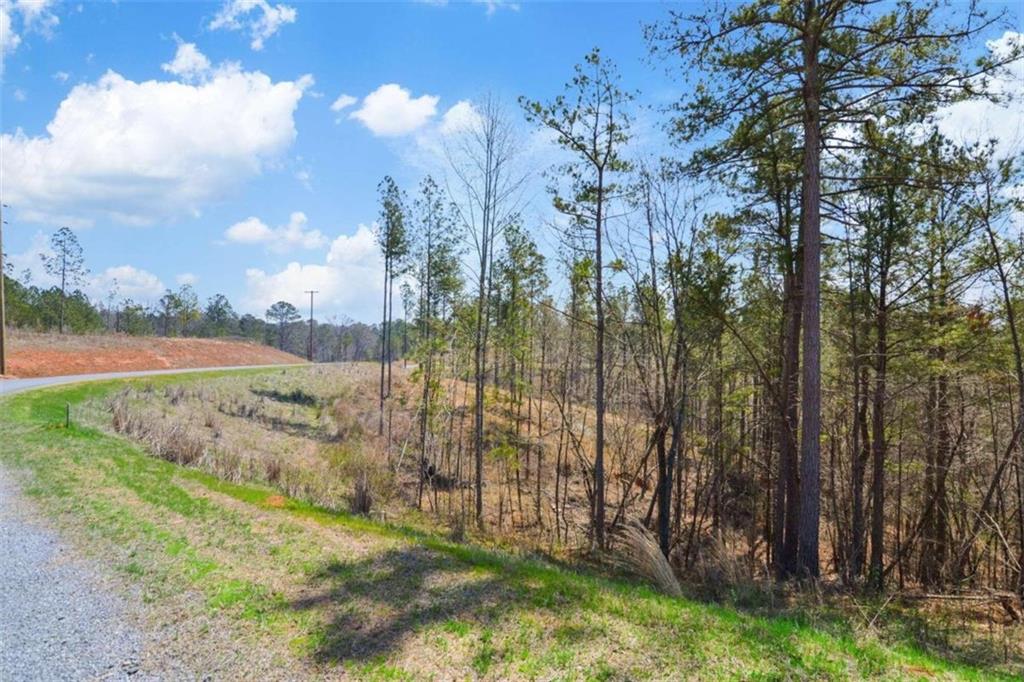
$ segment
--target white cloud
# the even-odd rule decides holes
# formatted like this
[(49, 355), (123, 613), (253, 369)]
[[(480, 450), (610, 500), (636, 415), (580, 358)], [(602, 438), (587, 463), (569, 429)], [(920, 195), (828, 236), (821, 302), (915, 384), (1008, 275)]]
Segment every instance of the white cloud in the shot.
[(518, 12), (520, 9), (520, 4), (516, 2), (509, 2), (505, 0), (471, 0), (477, 4), (482, 4), (486, 6), (486, 14), (489, 16), (494, 14), (498, 9), (503, 8)]
[[(103, 301), (108, 297), (112, 289), (116, 288), (118, 292), (117, 299), (131, 298), (138, 302), (150, 302), (160, 297), (166, 288), (157, 276), (145, 270), (129, 265), (121, 265), (107, 268), (98, 274), (88, 274), (80, 288), (94, 301)], [(38, 231), (33, 237), (28, 248), (23, 253), (11, 254), (9, 260), (15, 277), (23, 283), (30, 283), (44, 288), (59, 285), (59, 279), (47, 273), (43, 265), (41, 255), (54, 256), (49, 240), (50, 236)], [(24, 281), (26, 270), (29, 276), (29, 282)]]
[(199, 51), (194, 43), (179, 42), (174, 59), (169, 62), (162, 64), (162, 70), (187, 80), (198, 79), (210, 72), (211, 66), (209, 59)]
[(293, 248), (314, 249), (323, 247), (326, 243), (326, 238), (319, 230), (307, 229), (308, 219), (304, 212), (292, 212), (288, 224), (272, 229), (261, 220), (255, 217), (250, 217), (232, 225), (225, 231), (224, 236), (228, 242), (244, 244), (263, 244), (271, 251), (279, 253), (287, 252)]
[(279, 272), (269, 273), (252, 267), (246, 271), (246, 293), (242, 302), (245, 309), (260, 314), (276, 300), (298, 302), (304, 300), (302, 291), (317, 289), (317, 309), (345, 314), (357, 320), (370, 321), (374, 318), (383, 291), (382, 284), (384, 269), (373, 228), (360, 224), (354, 235), (342, 235), (333, 241), (324, 263), (304, 264), (292, 262)]
[(348, 94), (342, 93), (337, 98), (331, 105), (330, 109), (335, 112), (338, 112), (356, 103), (358, 99)]
[(273, 239), (273, 230), (267, 226), (264, 222), (255, 217), (251, 217), (230, 226), (225, 232), (225, 238), (229, 241), (237, 243), (250, 244), (264, 243)]
[[(959, 102), (940, 110), (936, 116), (936, 123), (941, 133), (954, 141), (968, 144), (995, 139), (997, 153), (1004, 156), (1019, 151), (1024, 139), (1024, 57), (1009, 63), (1001, 72), (986, 78), (983, 84), (985, 89), (996, 101), (977, 99)], [(986, 45), (993, 57), (1005, 59), (1012, 55), (1013, 45), (1021, 46), (1024, 42), (1024, 34), (1007, 30), (999, 39), (988, 41)]]
[(296, 22), (297, 10), (290, 6), (282, 4), (272, 5), (265, 0), (227, 0), (208, 27), (212, 30), (223, 29), (245, 31), (249, 33), (251, 40), (250, 45), (251, 49), (258, 51), (263, 49), (265, 40), (271, 37), (284, 25)]
[(412, 98), (408, 90), (395, 83), (383, 84), (365, 97), (359, 109), (351, 113), (349, 117), (361, 121), (376, 136), (401, 136), (412, 132), (424, 125), (435, 115), (438, 96), (428, 95)]
[(57, 81), (62, 83), (67, 82), (70, 77), (70, 73), (63, 71), (58, 71), (53, 74), (53, 79)]
[(4, 0), (0, 0), (0, 71), (2, 71), (3, 60), (6, 55), (15, 51), (21, 42), (21, 37), (14, 31), (14, 22), (11, 9), (8, 3)]
[(57, 281), (45, 271), (40, 255), (52, 256), (53, 252), (50, 246), (49, 237), (42, 232), (36, 232), (33, 236), (29, 246), (24, 252), (17, 254), (9, 254), (7, 261), (15, 276), (21, 283), (27, 283), (24, 276), (27, 272), (32, 284), (43, 286), (50, 286)]
[(189, 272), (177, 274), (175, 280), (178, 285), (187, 285), (194, 286), (199, 280), (198, 276)]
[(155, 275), (145, 270), (129, 265), (123, 265), (107, 268), (101, 273), (90, 279), (85, 288), (86, 293), (95, 301), (105, 301), (110, 295), (112, 291), (116, 291), (116, 301), (129, 298), (137, 302), (149, 302), (154, 301), (162, 295), (166, 289), (164, 283)]
[[(480, 4), (485, 5), (487, 16), (493, 15), (499, 8), (505, 8), (514, 11), (520, 11), (520, 4), (516, 2), (509, 2), (506, 0), (470, 0), (475, 4)], [(415, 0), (419, 3), (439, 7), (447, 7), (450, 1), (446, 0)]]
[(479, 125), (481, 121), (481, 117), (471, 101), (466, 100), (461, 100), (447, 110), (443, 116), (441, 122), (439, 129), (442, 135), (450, 135), (467, 130)]
[(13, 96), (14, 100), (18, 102), (22, 102), (26, 101), (27, 97), (25, 91), (20, 88), (14, 89)]
[[(23, 34), (33, 32), (38, 33), (48, 40), (52, 37), (54, 28), (59, 24), (59, 18), (51, 11), (56, 0), (0, 0), (0, 73), (2, 73), (5, 57), (14, 52), (23, 41), (22, 35), (18, 33), (19, 29)], [(15, 29), (16, 18), (20, 18), (21, 28)]]
[[(359, 98), (343, 93), (341, 93), (330, 106), (331, 111), (335, 112), (339, 112), (357, 103)], [(334, 119), (336, 124), (342, 122), (342, 117), (340, 115)]]
[(70, 90), (43, 135), (29, 137), (20, 130), (0, 135), (0, 170), (5, 180), (5, 200), (26, 220), (87, 226), (100, 217), (128, 224), (147, 224), (184, 215), (197, 215), (204, 204), (221, 198), (261, 171), (291, 145), (296, 135), (294, 112), (312, 78), (275, 82), (261, 72), (244, 72), (236, 64), (218, 67), (200, 84), (166, 81), (133, 82), (110, 70), (95, 83), (79, 84)]
[(36, 30), (48, 38), (53, 30), (59, 23), (59, 19), (50, 9), (56, 4), (56, 0), (16, 0), (16, 6), (22, 17), (24, 30)]

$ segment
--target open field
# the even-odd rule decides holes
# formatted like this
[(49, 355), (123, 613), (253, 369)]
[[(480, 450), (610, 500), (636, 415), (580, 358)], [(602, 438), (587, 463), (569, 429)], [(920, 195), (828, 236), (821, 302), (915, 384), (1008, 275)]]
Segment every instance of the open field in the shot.
[[(278, 679), (313, 676), (371, 679), (673, 679), (886, 678), (1009, 679), (1023, 671), (1019, 657), (1005, 658), (962, 633), (964, 623), (904, 609), (900, 604), (864, 601), (844, 608), (827, 599), (769, 594), (761, 608), (742, 610), (660, 595), (649, 588), (531, 558), (457, 542), (430, 530), (432, 520), (404, 504), (411, 483), (400, 475), (381, 503), (395, 514), (387, 524), (344, 512), (351, 492), (345, 466), (370, 467), (369, 461), (323, 458), (344, 444), (335, 416), (315, 413), (327, 394), (310, 403), (304, 396), (329, 389), (340, 400), (350, 388), (333, 371), (349, 372), (355, 385), (364, 369), (358, 367), (261, 370), (89, 384), (32, 392), (8, 399), (0, 416), (0, 461), (22, 478), (26, 490), (75, 542), (144, 593), (152, 626), (166, 636), (162, 646), (200, 675)], [(173, 450), (167, 431), (200, 400), (209, 407), (189, 430), (204, 429), (252, 456), (214, 474), (208, 445)], [(334, 489), (323, 489), (320, 505), (283, 493), (287, 476), (283, 465), (275, 486), (245, 480), (265, 478), (267, 453), (294, 452), (288, 463), (308, 465), (320, 480), (325, 472), (340, 472)], [(127, 439), (113, 434), (117, 405), (151, 426)], [(245, 394), (264, 402), (252, 416), (241, 416)], [(246, 421), (264, 425), (242, 449)], [(190, 451), (199, 454), (186, 467), (167, 460)], [(63, 429), (64, 404), (71, 403), (75, 424)], [(342, 416), (350, 434), (364, 414)], [(299, 497), (313, 492), (309, 482), (292, 490)], [(162, 459), (146, 452), (163, 443)], [(320, 445), (297, 449), (301, 437)]]
[(224, 339), (137, 337), (122, 335), (68, 335), (15, 331), (10, 335), (8, 353), (9, 375), (21, 378), (141, 370), (301, 363), (304, 359), (268, 346), (242, 340)]

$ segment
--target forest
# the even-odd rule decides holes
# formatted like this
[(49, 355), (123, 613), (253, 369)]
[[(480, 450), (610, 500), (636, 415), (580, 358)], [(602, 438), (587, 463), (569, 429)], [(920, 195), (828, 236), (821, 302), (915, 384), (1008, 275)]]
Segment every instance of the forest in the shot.
[[(263, 316), (239, 315), (221, 293), (202, 304), (189, 283), (146, 306), (111, 292), (96, 303), (80, 291), (86, 274), (82, 249), (68, 227), (54, 233), (44, 268), (61, 286), (41, 287), (8, 271), (5, 286), (9, 325), (24, 328), (171, 336), (242, 336), (322, 361), (376, 361), (374, 426), (366, 444), (413, 466), (419, 481), (415, 504), (460, 529), (472, 527), (532, 546), (599, 557), (616, 548), (656, 544), (660, 557), (645, 561), (681, 576), (743, 575), (749, 579), (814, 584), (820, 579), (875, 593), (914, 587), (926, 594), (981, 592), (1017, 598), (1006, 606), (1016, 621), (1024, 591), (1024, 309), (1024, 200), (1020, 140), (987, 139), (988, 120), (974, 120), (976, 142), (942, 133), (949, 108), (984, 101), (1018, 107), (1024, 44), (1013, 15), (974, 3), (807, 1), (711, 5), (695, 15), (677, 9), (644, 28), (650, 66), (673, 75), (680, 95), (668, 105), (641, 110), (613, 62), (596, 47), (568, 74), (563, 93), (548, 100), (479, 98), (459, 131), (446, 139), (442, 172), (404, 189), (390, 176), (380, 181), (376, 235), (384, 267), (379, 324), (309, 319), (287, 300), (274, 303)], [(558, 161), (549, 169), (529, 168), (523, 151), (528, 134), (547, 140)], [(638, 117), (655, 117), (671, 143), (655, 152), (636, 139)], [(541, 173), (551, 208), (538, 223), (525, 194)]]
[[(679, 576), (722, 576), (725, 564), (746, 577), (812, 584), (820, 579), (871, 592), (920, 587), (920, 593), (1024, 595), (1024, 353), (1020, 320), (1024, 280), (1020, 146), (994, 140), (967, 143), (939, 132), (943, 110), (971, 100), (1010, 101), (1024, 46), (1009, 17), (971, 4), (811, 1), (712, 7), (693, 17), (681, 10), (644, 29), (652, 66), (676, 76), (682, 97), (657, 113), (673, 144), (655, 155), (635, 151), (633, 93), (599, 48), (586, 55), (567, 79), (563, 94), (546, 101), (486, 97), (474, 103), (476, 115), (447, 147), (444, 175), (403, 189), (389, 176), (381, 181), (378, 241), (385, 264), (376, 432), (388, 455), (413, 448), (421, 462), (419, 504), (459, 526), (477, 527), (593, 555), (648, 538)], [(544, 175), (555, 217), (534, 225), (524, 209), (523, 135), (540, 130), (558, 149), (560, 161)], [(415, 389), (411, 395), (392, 389), (394, 361), (407, 353)]]
[(91, 298), (81, 289), (88, 275), (84, 253), (73, 230), (61, 228), (50, 239), (51, 256), (40, 254), (47, 273), (61, 283), (53, 286), (35, 285), (29, 270), (16, 275), (7, 259), (3, 281), (6, 321), (10, 327), (24, 330), (78, 334), (121, 334), (133, 336), (190, 337), (209, 338), (230, 337), (250, 340), (323, 362), (355, 361), (377, 359), (379, 355), (379, 331), (372, 326), (347, 319), (314, 320), (313, 346), (310, 350), (310, 325), (291, 302), (279, 301), (269, 307), (262, 318), (247, 313), (239, 315), (224, 294), (214, 294), (203, 304), (191, 283), (182, 284), (177, 291), (168, 290), (152, 305), (121, 294), (116, 279), (104, 296)]

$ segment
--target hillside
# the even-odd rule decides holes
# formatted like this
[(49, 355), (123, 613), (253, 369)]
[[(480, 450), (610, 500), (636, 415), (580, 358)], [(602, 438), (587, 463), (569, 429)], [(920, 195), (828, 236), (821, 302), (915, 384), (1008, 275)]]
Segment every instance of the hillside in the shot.
[(48, 333), (14, 332), (9, 341), (8, 375), (21, 378), (141, 370), (300, 363), (304, 359), (268, 346), (237, 339), (214, 339), (139, 337), (120, 335), (63, 335)]
[[(20, 478), (39, 509), (85, 554), (101, 564), (127, 591), (143, 595), (147, 612), (138, 614), (156, 638), (148, 650), (164, 652), (189, 670), (218, 677), (274, 679), (318, 678), (365, 679), (1007, 679), (1020, 672), (1017, 660), (980, 648), (975, 637), (948, 638), (948, 625), (887, 600), (861, 600), (864, 616), (812, 597), (763, 594), (761, 606), (741, 608), (661, 595), (637, 580), (623, 580), (582, 567), (557, 566), (532, 555), (498, 551), (422, 528), (412, 516), (384, 523), (306, 502), (274, 486), (244, 481), (250, 468), (243, 458), (219, 468), (219, 476), (149, 455), (147, 447), (111, 433), (119, 402), (132, 400), (126, 389), (173, 397), (183, 407), (193, 394), (218, 395), (226, 410), (244, 408), (225, 381), (246, 381), (267, 398), (262, 424), (284, 426), (283, 433), (305, 431), (300, 393), (270, 393), (267, 372), (247, 371), (84, 384), (22, 394), (5, 401), (0, 425), (11, 437), (0, 443), (0, 463)], [(230, 449), (234, 419), (220, 411), (207, 421)], [(70, 429), (61, 428), (68, 403), (75, 418)], [(173, 428), (139, 413), (133, 420)], [(143, 654), (141, 672), (157, 664)], [(310, 368), (310, 386), (323, 368)], [(339, 486), (333, 494), (343, 500), (348, 492)]]

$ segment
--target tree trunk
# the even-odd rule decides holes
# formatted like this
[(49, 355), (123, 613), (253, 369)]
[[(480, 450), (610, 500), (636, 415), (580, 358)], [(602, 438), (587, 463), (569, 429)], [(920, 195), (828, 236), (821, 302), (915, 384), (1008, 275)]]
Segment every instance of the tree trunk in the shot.
[(817, 578), (819, 573), (820, 463), (821, 395), (820, 359), (821, 353), (820, 330), (820, 91), (818, 65), (820, 22), (816, 0), (805, 0), (805, 32), (803, 42), (804, 68), (803, 101), (804, 154), (801, 219), (803, 238), (803, 372), (801, 434), (799, 541), (798, 554), (798, 572), (802, 577)]
[(380, 365), (379, 404), (379, 413), (378, 436), (383, 436), (384, 416), (385, 384), (385, 365), (387, 338), (387, 313), (388, 291), (388, 284), (390, 277), (390, 257), (385, 253), (384, 294), (382, 309), (381, 342)]
[(605, 321), (603, 295), (603, 262), (602, 258), (603, 228), (603, 171), (598, 171), (595, 230), (595, 297), (596, 329), (595, 376), (596, 383), (595, 404), (596, 417), (595, 430), (595, 452), (594, 469), (595, 495), (594, 522), (595, 538), (598, 549), (605, 549), (605, 515), (604, 436), (605, 406), (605, 384), (604, 353)]
[(885, 416), (887, 358), (887, 312), (885, 300), (886, 292), (885, 272), (880, 277), (879, 306), (876, 317), (876, 334), (875, 383), (872, 404), (872, 498), (871, 553), (869, 567), (869, 583), (880, 592), (883, 586), (883, 563), (885, 516), (885, 503), (884, 470), (886, 455)]

